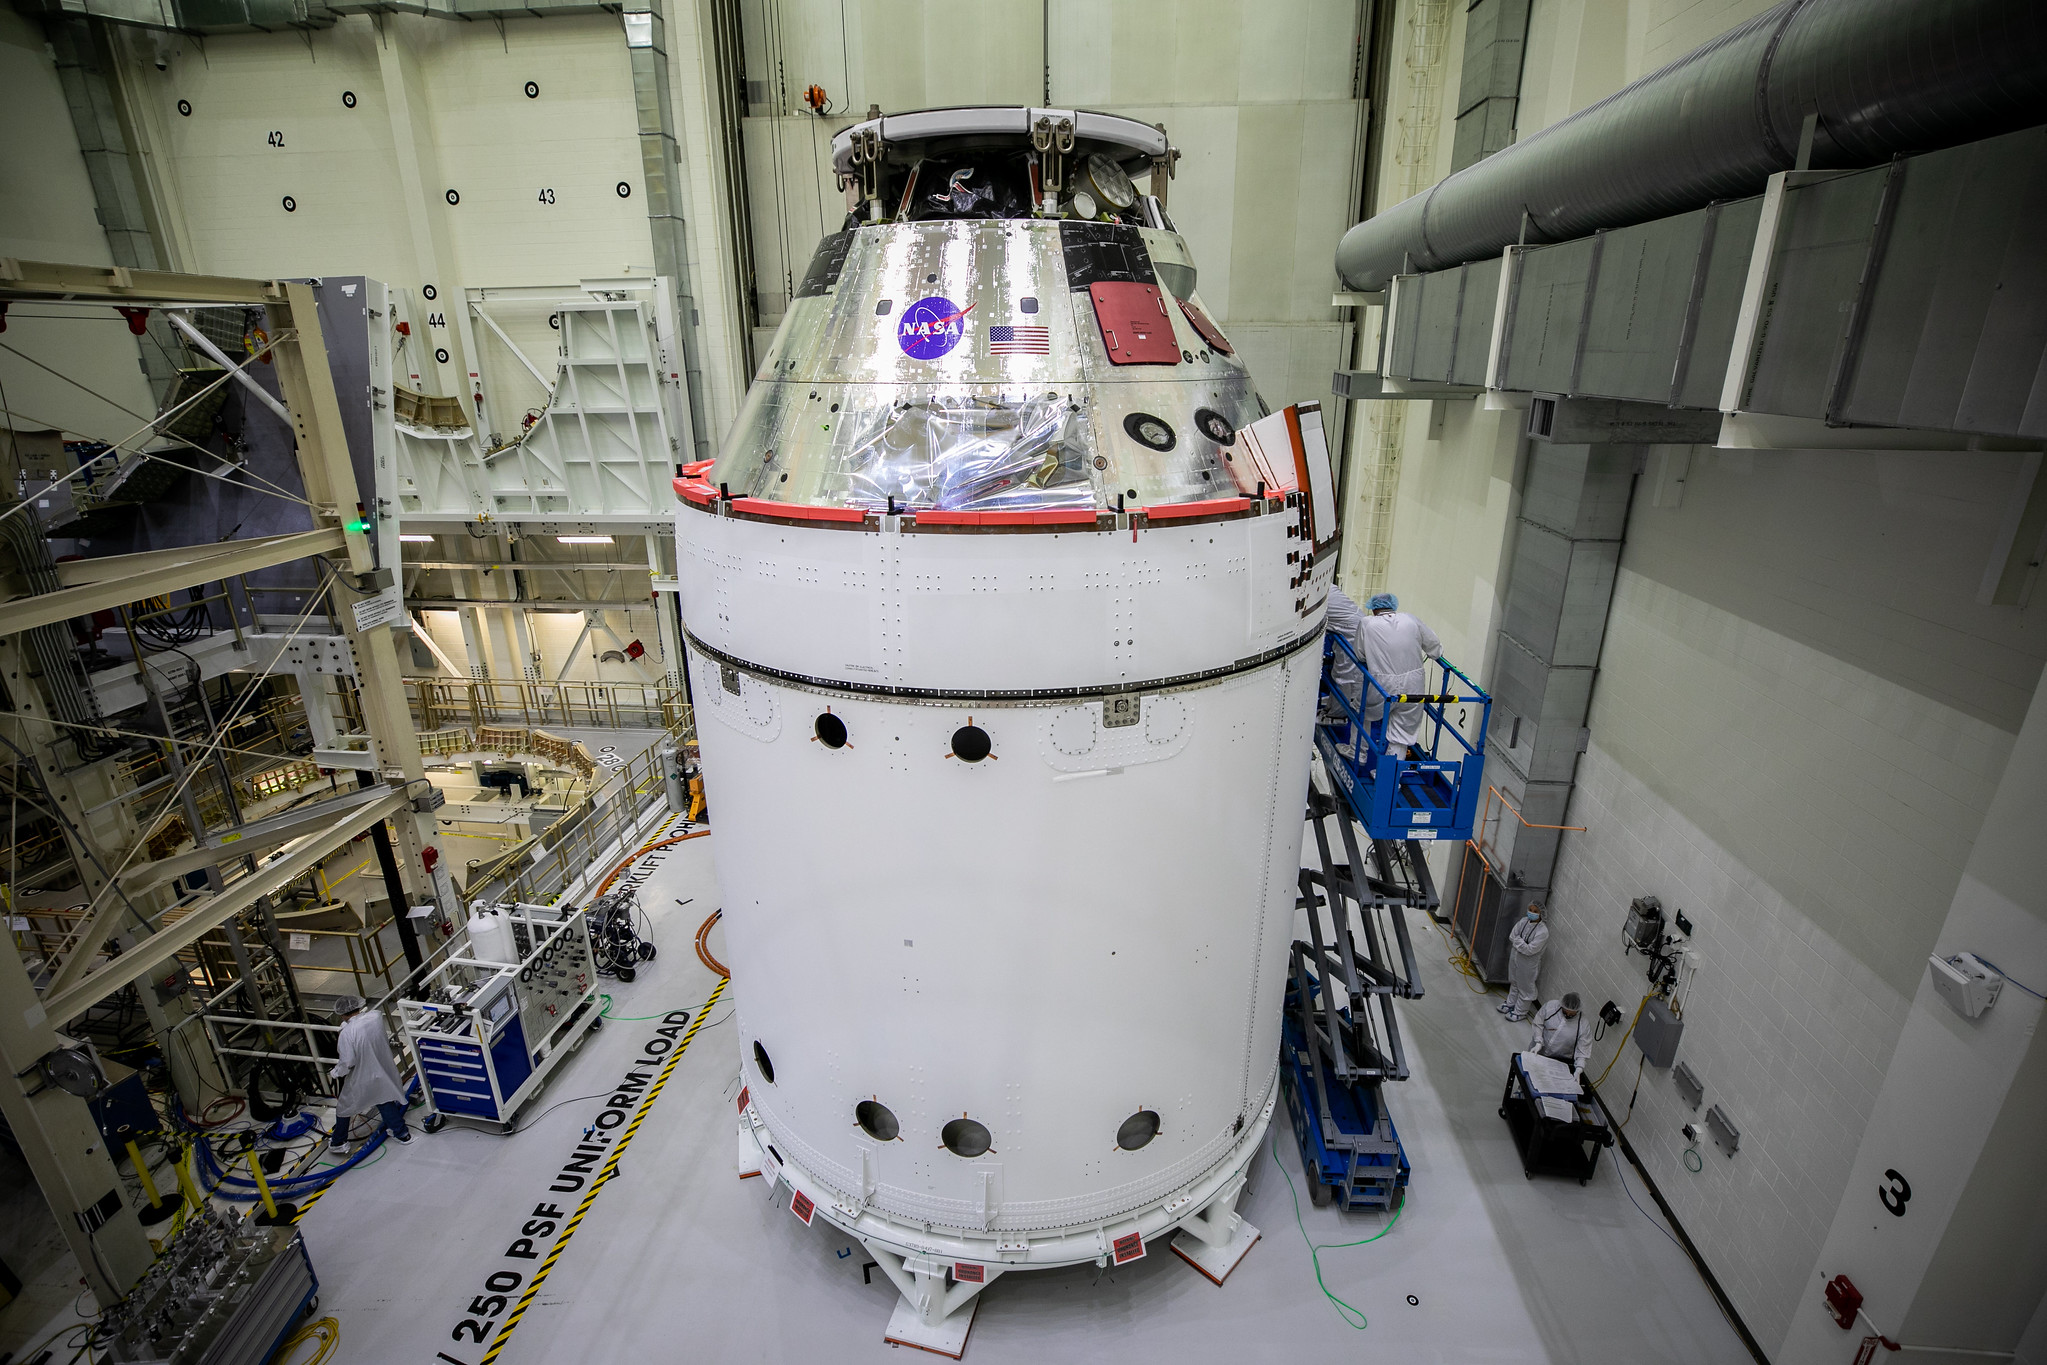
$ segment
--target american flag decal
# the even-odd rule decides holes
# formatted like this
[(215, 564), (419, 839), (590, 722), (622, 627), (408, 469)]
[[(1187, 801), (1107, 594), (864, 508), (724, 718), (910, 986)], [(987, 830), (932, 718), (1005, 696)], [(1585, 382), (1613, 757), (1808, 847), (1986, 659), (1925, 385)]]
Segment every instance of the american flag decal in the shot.
[(994, 355), (1049, 355), (1049, 330), (1046, 326), (1028, 325), (996, 325), (989, 328), (989, 354)]

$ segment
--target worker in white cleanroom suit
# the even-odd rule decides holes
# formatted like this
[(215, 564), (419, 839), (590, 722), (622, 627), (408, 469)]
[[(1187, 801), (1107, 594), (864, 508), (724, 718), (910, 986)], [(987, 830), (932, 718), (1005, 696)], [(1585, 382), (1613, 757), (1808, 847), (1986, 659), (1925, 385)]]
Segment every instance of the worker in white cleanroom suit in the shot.
[[(1366, 615), (1356, 602), (1340, 589), (1332, 588), (1327, 599), (1325, 628), (1329, 633), (1342, 636), (1349, 642), (1352, 650), (1362, 657), (1363, 647), (1361, 643)], [(1332, 681), (1339, 692), (1355, 707), (1361, 707), (1362, 674), (1351, 656), (1340, 647), (1332, 650), (1331, 663)]]
[[(1373, 595), (1368, 604), (1371, 614), (1362, 619), (1358, 641), (1362, 661), (1386, 695), (1421, 693), (1427, 688), (1427, 662), (1441, 656), (1441, 641), (1427, 625), (1414, 616), (1398, 611), (1398, 598), (1388, 591)], [(1394, 703), (1385, 736), (1388, 753), (1400, 754), (1418, 742), (1423, 716), (1422, 703)], [(1384, 699), (1377, 690), (1367, 688), (1365, 719), (1368, 725), (1377, 721), (1384, 707)]]
[(1521, 922), (1516, 924), (1509, 937), (1509, 990), (1506, 1002), (1497, 1009), (1515, 1022), (1524, 1021), (1531, 1006), (1538, 1002), (1537, 978), (1550, 931), (1546, 923), (1543, 908), (1539, 903), (1530, 903)]
[(1543, 1006), (1535, 1017), (1529, 1050), (1559, 1061), (1567, 1061), (1575, 1073), (1582, 1074), (1589, 1058), (1592, 1044), (1592, 1031), (1582, 1016), (1580, 996), (1573, 991)]
[(351, 996), (337, 1000), (337, 1011), (344, 1019), (338, 1037), (338, 1058), (332, 1074), (341, 1084), (330, 1146), (338, 1154), (347, 1152), (350, 1126), (353, 1116), (376, 1113), (384, 1130), (401, 1143), (412, 1140), (405, 1120), (406, 1100), (382, 1015), (366, 1010), (363, 998)]

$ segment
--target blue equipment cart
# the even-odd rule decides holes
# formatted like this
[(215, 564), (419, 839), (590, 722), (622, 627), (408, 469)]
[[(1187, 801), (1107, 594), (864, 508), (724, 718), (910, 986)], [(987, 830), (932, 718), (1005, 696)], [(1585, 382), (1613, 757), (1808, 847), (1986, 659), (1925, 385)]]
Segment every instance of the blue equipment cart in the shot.
[[(1365, 667), (1347, 637), (1327, 634), (1316, 746), (1340, 794), (1373, 840), (1464, 840), (1470, 837), (1484, 785), (1484, 752), (1492, 698), (1447, 660), (1435, 659), (1439, 682), (1434, 692), (1392, 695)], [(1386, 741), (1386, 720), (1394, 705), (1420, 704), (1424, 716), (1417, 744), (1394, 753)], [(1357, 667), (1364, 683), (1356, 705), (1334, 685), (1333, 672), (1339, 654)], [(1460, 723), (1446, 714), (1449, 707), (1459, 708)], [(1468, 740), (1463, 732), (1475, 719), (1475, 735)], [(1378, 718), (1368, 722), (1365, 715), (1377, 705)], [(1453, 689), (1452, 677), (1469, 690)]]

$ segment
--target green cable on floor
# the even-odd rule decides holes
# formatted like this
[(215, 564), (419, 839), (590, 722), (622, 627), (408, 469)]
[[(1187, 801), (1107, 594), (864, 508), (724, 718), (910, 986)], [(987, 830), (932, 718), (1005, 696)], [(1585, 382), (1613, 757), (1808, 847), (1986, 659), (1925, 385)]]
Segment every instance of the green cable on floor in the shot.
[(604, 1003), (599, 1017), (625, 1022), (638, 1022), (666, 1018), (675, 1011), (646, 1016), (615, 1016), (610, 1013), (613, 1005), (613, 999), (608, 993), (600, 993), (600, 998)]
[(1369, 1324), (1365, 1314), (1329, 1290), (1324, 1280), (1319, 1262), (1319, 1255), (1322, 1250), (1341, 1249), (1369, 1244), (1385, 1236), (1397, 1223), (1404, 1208), (1395, 1210), (1391, 1219), (1379, 1232), (1358, 1241), (1335, 1244), (1314, 1244), (1308, 1235), (1300, 1208), (1298, 1192), (1280, 1157), (1277, 1145), (1277, 1124), (1271, 1129), (1272, 1155), (1275, 1163), (1288, 1183), (1293, 1200), (1297, 1223), (1304, 1241), (1308, 1245), (1319, 1288), (1336, 1307), (1346, 1324), (1363, 1331)]

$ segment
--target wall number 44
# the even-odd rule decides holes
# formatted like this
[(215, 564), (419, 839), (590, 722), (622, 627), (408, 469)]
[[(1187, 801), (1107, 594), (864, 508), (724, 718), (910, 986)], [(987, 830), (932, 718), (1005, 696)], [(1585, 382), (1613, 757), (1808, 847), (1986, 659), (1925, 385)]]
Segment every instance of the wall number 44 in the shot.
[(555, 190), (551, 188), (542, 188), (538, 191), (537, 198), (538, 202), (551, 205), (556, 202)]

